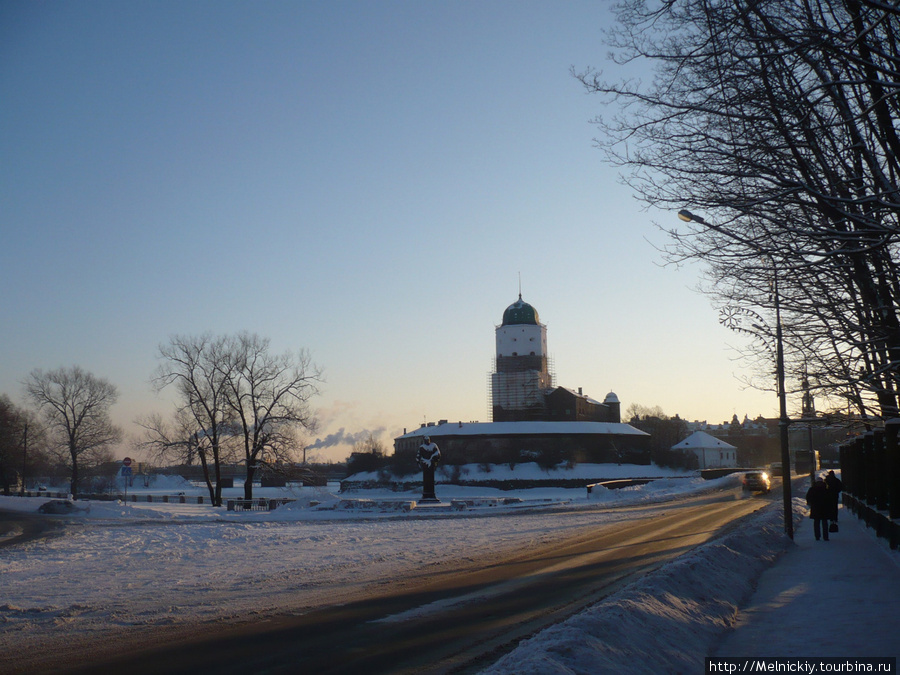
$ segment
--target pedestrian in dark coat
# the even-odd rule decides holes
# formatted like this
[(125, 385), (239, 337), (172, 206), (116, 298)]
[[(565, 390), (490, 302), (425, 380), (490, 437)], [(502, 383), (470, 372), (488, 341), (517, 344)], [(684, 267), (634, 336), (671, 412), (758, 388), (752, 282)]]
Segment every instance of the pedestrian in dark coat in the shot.
[(825, 478), (825, 482), (828, 489), (831, 502), (831, 508), (829, 518), (832, 521), (837, 522), (838, 518), (838, 508), (840, 497), (840, 493), (842, 490), (842, 482), (835, 474), (833, 470), (830, 470)]
[(806, 500), (810, 510), (809, 518), (813, 520), (814, 526), (814, 536), (817, 541), (824, 537), (825, 542), (829, 540), (828, 523), (831, 507), (831, 501), (827, 486), (822, 478), (817, 478), (806, 494)]

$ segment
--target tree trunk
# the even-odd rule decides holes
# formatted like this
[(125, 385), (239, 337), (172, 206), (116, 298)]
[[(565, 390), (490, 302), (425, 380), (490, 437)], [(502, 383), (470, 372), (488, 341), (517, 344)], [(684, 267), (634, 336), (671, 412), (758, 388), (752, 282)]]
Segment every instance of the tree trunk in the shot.
[(255, 474), (256, 468), (255, 462), (251, 459), (248, 459), (247, 464), (247, 470), (246, 479), (244, 485), (244, 495), (245, 499), (253, 499), (253, 490), (252, 485)]
[(215, 493), (209, 470), (209, 466), (206, 457), (205, 452), (197, 451), (200, 459), (203, 472), (204, 480), (206, 484), (210, 499), (210, 504), (215, 505), (216, 504), (215, 499)]
[(221, 492), (222, 488), (221, 483), (221, 465), (218, 455), (218, 451), (214, 449), (214, 459), (215, 481), (215, 489), (213, 497), (213, 505), (218, 507), (222, 505), (222, 499)]
[(72, 472), (70, 484), (70, 492), (73, 499), (77, 499), (78, 495), (79, 472), (77, 454), (73, 453), (71, 454), (72, 461)]

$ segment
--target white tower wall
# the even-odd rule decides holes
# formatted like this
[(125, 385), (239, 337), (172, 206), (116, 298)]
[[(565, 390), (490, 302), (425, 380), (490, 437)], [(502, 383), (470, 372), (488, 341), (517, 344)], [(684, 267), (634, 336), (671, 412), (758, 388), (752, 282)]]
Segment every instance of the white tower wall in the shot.
[(546, 327), (542, 325), (535, 325), (520, 324), (516, 325), (499, 326), (496, 330), (496, 357), (525, 356), (531, 355), (542, 356), (547, 355), (547, 340)]

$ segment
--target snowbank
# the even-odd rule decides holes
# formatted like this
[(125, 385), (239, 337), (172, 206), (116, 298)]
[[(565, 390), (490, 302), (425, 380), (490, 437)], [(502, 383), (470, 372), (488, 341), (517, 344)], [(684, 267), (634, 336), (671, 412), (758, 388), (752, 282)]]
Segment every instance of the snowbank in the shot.
[[(440, 465), (435, 473), (436, 482), (445, 482), (455, 478), (466, 481), (525, 480), (586, 480), (636, 478), (666, 478), (692, 476), (699, 476), (699, 472), (661, 467), (654, 464), (649, 465), (580, 463), (570, 467), (563, 463), (551, 469), (546, 469), (533, 462), (515, 464), (512, 468), (509, 464), (492, 464)], [(345, 480), (354, 481), (376, 481), (383, 477), (399, 481), (421, 480), (421, 473), (402, 476), (395, 476), (388, 472), (361, 472), (350, 476)]]
[(783, 533), (782, 512), (774, 505), (749, 519), (742, 528), (696, 549), (585, 611), (524, 641), (512, 652), (484, 671), (482, 675), (515, 675), (592, 674), (600, 672), (658, 673), (663, 672), (703, 672), (703, 660), (720, 637), (734, 622), (739, 607), (750, 597), (756, 580), (791, 543)]
[[(356, 517), (363, 512), (374, 518), (405, 516), (419, 518), (442, 515), (443, 510), (418, 510), (415, 503), (421, 495), (421, 488), (399, 491), (382, 483), (374, 488), (339, 491), (337, 484), (321, 487), (254, 488), (253, 496), (292, 500), (272, 511), (228, 511), (205, 504), (178, 503), (173, 499), (163, 503), (157, 495), (207, 496), (206, 488), (175, 476), (155, 476), (147, 488), (136, 483), (128, 492), (129, 501), (103, 501), (78, 502), (80, 508), (69, 517), (96, 520), (144, 520), (270, 522), (338, 520)], [(562, 467), (548, 471), (532, 463), (516, 465), (513, 470), (506, 465), (498, 465), (488, 469), (474, 464), (459, 467), (475, 480), (489, 476), (498, 479), (524, 481), (541, 478), (581, 481), (582, 487), (538, 487), (525, 490), (507, 490), (479, 485), (438, 484), (437, 496), (448, 507), (453, 500), (484, 499), (491, 511), (543, 508), (589, 508), (606, 504), (620, 505), (665, 500), (677, 495), (712, 490), (739, 484), (740, 478), (738, 473), (717, 479), (703, 480), (696, 471), (680, 478), (674, 470), (650, 465), (578, 465), (570, 469)], [(589, 493), (586, 485), (601, 473), (597, 467), (603, 468), (603, 477), (612, 480), (628, 478), (655, 478), (651, 483), (616, 489), (596, 487)], [(0, 509), (35, 512), (49, 497), (0, 497)], [(235, 487), (222, 489), (223, 500), (244, 498), (243, 484), (235, 483)], [(133, 495), (153, 497), (153, 502), (131, 501)], [(377, 474), (356, 474), (351, 478), (375, 479)], [(465, 509), (471, 515), (478, 515), (479, 509)], [(413, 508), (405, 508), (397, 502), (411, 504)]]

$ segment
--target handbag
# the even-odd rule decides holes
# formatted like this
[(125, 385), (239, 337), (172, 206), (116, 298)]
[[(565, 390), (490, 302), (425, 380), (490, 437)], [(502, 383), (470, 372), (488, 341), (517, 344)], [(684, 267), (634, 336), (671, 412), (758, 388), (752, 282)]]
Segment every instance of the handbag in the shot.
[(839, 532), (839, 530), (838, 523), (835, 521), (831, 521), (829, 528), (829, 533), (834, 533)]

